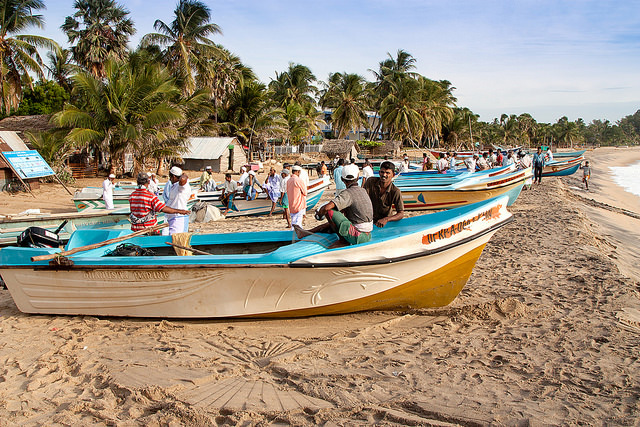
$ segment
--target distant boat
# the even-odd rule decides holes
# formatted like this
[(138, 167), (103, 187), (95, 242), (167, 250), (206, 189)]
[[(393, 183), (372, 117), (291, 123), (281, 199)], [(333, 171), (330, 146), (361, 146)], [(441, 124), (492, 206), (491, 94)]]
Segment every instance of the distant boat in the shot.
[(543, 169), (542, 174), (543, 177), (548, 176), (568, 176), (573, 174), (577, 171), (584, 160), (584, 157), (580, 156), (579, 157), (569, 158), (564, 159), (560, 160), (556, 160), (546, 163)]
[[(102, 188), (96, 187), (87, 187), (77, 190), (74, 194), (73, 201), (79, 213), (80, 212), (100, 211), (104, 213), (106, 210), (105, 202), (102, 198)], [(129, 210), (129, 197), (134, 189), (132, 188), (128, 188), (114, 191), (113, 199), (114, 205), (114, 210), (124, 209)], [(188, 204), (188, 208), (194, 204), (196, 200), (196, 193), (192, 193)]]
[[(131, 238), (126, 242), (154, 252), (153, 256), (108, 256), (121, 242), (112, 242), (106, 246), (89, 248), (83, 245), (97, 244), (113, 237), (125, 237), (130, 230), (79, 230), (74, 233), (65, 249), (89, 249), (61, 257), (59, 248), (0, 248), (0, 274), (19, 310), (26, 313), (167, 318), (276, 317), (296, 317), (373, 310), (394, 310), (444, 306), (453, 301), (465, 285), (485, 245), (497, 230), (512, 220), (512, 215), (506, 210), (507, 196), (494, 199), (452, 210), (407, 218), (373, 230), (371, 242), (357, 245), (333, 247), (338, 240), (335, 234), (315, 234), (292, 242), (292, 231), (280, 231), (192, 235), (190, 245), (201, 255), (177, 256), (166, 236), (140, 236)], [(31, 260), (42, 255), (57, 258), (52, 260)]]
[(491, 170), (473, 173), (468, 173), (447, 177), (448, 174), (440, 174), (440, 177), (421, 179), (409, 179), (399, 180), (394, 183), (401, 191), (405, 210), (428, 210), (449, 209), (487, 200), (502, 195), (508, 196), (508, 205), (513, 205), (520, 193), (526, 180), (532, 176), (532, 168), (505, 172), (501, 170), (491, 173)]

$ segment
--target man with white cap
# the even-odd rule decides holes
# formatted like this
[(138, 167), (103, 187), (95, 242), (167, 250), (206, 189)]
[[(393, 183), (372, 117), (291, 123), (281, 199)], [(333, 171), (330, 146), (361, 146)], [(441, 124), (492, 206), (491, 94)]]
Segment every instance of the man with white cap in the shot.
[(241, 188), (244, 187), (246, 179), (247, 179), (248, 175), (247, 168), (244, 166), (242, 166), (240, 170), (241, 174), (240, 177), (237, 182), (239, 187)]
[(168, 202), (170, 195), (171, 190), (173, 186), (179, 179), (182, 174), (182, 169), (176, 166), (172, 166), (169, 172), (169, 179), (165, 185), (162, 196), (163, 196), (163, 200), (165, 204)]
[(144, 172), (140, 172), (137, 177), (138, 188), (130, 195), (129, 202), (131, 211), (130, 218), (132, 231), (137, 231), (157, 225), (157, 220), (156, 216), (158, 212), (163, 212), (166, 214), (188, 214), (189, 212), (185, 210), (179, 210), (170, 208), (160, 201), (157, 196), (149, 191), (146, 187), (149, 181), (148, 175)]
[(109, 210), (114, 209), (113, 194), (114, 187), (115, 187), (114, 183), (115, 175), (111, 173), (103, 182), (102, 189), (103, 187), (103, 199), (105, 203), (105, 208)]
[(297, 226), (301, 227), (303, 218), (306, 212), (306, 205), (307, 187), (300, 177), (302, 167), (295, 164), (292, 168), (292, 174), (287, 183), (287, 195), (292, 226), (298, 225)]
[(204, 171), (200, 178), (200, 190), (207, 192), (215, 191), (217, 185), (214, 178), (212, 174), (212, 166), (206, 166)]
[[(317, 209), (316, 218), (326, 217), (328, 223), (314, 228), (311, 233), (326, 231), (329, 226), (343, 240), (352, 245), (369, 242), (373, 228), (373, 209), (371, 201), (366, 191), (358, 185), (359, 167), (353, 163), (342, 167), (342, 178), (347, 188), (329, 202)], [(297, 236), (301, 238), (311, 232), (295, 227)]]
[[(187, 203), (192, 193), (188, 180), (188, 176), (179, 168), (175, 166), (170, 169), (170, 181), (171, 185), (166, 200), (166, 205), (173, 209), (185, 211), (187, 207)], [(182, 214), (167, 214), (166, 216), (169, 227), (168, 229), (163, 229), (163, 234), (167, 234), (171, 235), (177, 233), (188, 232), (189, 216)], [(167, 186), (164, 190), (167, 191)], [(166, 196), (163, 193), (163, 198)]]
[(291, 229), (291, 222), (289, 209), (289, 205), (287, 193), (287, 184), (290, 178), (290, 171), (286, 167), (281, 171), (280, 192), (280, 197), (278, 203), (282, 206), (283, 210), (283, 217), (287, 222), (287, 227)]

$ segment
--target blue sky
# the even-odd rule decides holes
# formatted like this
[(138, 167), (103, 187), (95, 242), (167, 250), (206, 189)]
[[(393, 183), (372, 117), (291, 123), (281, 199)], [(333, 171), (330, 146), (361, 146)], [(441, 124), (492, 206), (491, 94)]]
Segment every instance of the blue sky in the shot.
[[(319, 2), (300, 0), (202, 0), (212, 9), (213, 21), (222, 28), (223, 34), (213, 39), (238, 56), (266, 83), (291, 62), (307, 65), (318, 78), (325, 81), (330, 72), (358, 73), (373, 81), (373, 76), (369, 69), (377, 69), (380, 61), (402, 48), (417, 59), (417, 72), (432, 79), (447, 79), (454, 85), (459, 106), (468, 107), (485, 122), (504, 114), (530, 113), (538, 122), (555, 122), (565, 114), (571, 121), (581, 117), (588, 123), (595, 119), (607, 119), (613, 122), (640, 109), (640, 1), (532, 0), (439, 1), (423, 0), (326, 0)], [(138, 30), (131, 43), (134, 48), (142, 35), (152, 31), (155, 19), (171, 22), (177, 1), (128, 0), (119, 2), (129, 10)], [(59, 29), (65, 17), (74, 13), (73, 0), (45, 0), (46, 30), (28, 32), (44, 34), (66, 45), (67, 39)]]

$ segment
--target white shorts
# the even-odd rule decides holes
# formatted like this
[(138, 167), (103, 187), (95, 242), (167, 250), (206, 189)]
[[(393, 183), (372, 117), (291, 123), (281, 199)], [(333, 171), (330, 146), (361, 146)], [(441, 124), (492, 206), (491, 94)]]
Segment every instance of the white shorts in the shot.
[(291, 224), (294, 225), (302, 226), (302, 221), (306, 211), (305, 209), (302, 210), (296, 213), (292, 213), (291, 216)]
[(176, 233), (181, 233), (185, 232), (185, 226), (188, 232), (188, 222), (189, 216), (175, 216), (167, 220), (169, 227), (162, 230), (162, 235), (172, 235)]

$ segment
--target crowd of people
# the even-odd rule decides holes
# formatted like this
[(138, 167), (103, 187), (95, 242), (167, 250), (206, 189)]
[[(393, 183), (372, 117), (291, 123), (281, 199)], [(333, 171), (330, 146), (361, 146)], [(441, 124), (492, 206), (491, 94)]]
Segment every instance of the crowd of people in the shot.
[[(393, 162), (386, 160), (380, 164), (378, 176), (374, 174), (372, 163), (366, 158), (361, 170), (353, 159), (336, 158), (326, 164), (323, 160), (318, 166), (317, 171), (320, 176), (332, 177), (335, 189), (333, 199), (316, 209), (316, 219), (326, 219), (326, 223), (309, 230), (303, 229), (303, 221), (306, 216), (309, 175), (299, 162), (284, 165), (280, 172), (271, 166), (264, 182), (260, 182), (255, 171), (243, 165), (239, 180), (234, 180), (231, 173), (226, 173), (224, 182), (217, 184), (214, 178), (211, 166), (206, 166), (198, 182), (199, 191), (210, 192), (220, 190), (221, 212), (223, 216), (236, 209), (234, 203), (238, 196), (248, 200), (254, 200), (259, 192), (265, 192), (271, 203), (270, 216), (278, 210), (282, 210), (282, 216), (288, 226), (300, 237), (312, 233), (333, 231), (344, 244), (356, 244), (370, 241), (373, 227), (384, 227), (388, 222), (403, 219), (404, 207), (400, 190), (393, 183), (396, 172), (401, 173), (410, 171), (409, 157), (405, 154), (398, 167)], [(193, 196), (187, 175), (176, 165), (169, 170), (169, 178), (159, 198), (159, 186), (155, 173), (140, 173), (137, 177), (138, 187), (130, 196), (132, 230), (137, 231), (157, 224), (157, 214), (164, 211), (169, 227), (163, 230), (164, 234), (188, 232), (189, 220), (188, 200)], [(543, 153), (540, 147), (532, 157), (523, 151), (508, 150), (505, 156), (500, 150), (465, 156), (462, 162), (464, 168), (471, 172), (515, 164), (519, 170), (533, 166), (535, 182), (541, 183), (542, 168), (554, 157), (550, 151)], [(460, 166), (456, 152), (442, 153), (435, 164), (427, 154), (423, 153), (422, 170), (436, 169), (439, 174), (456, 170)], [(107, 209), (113, 209), (113, 192), (115, 175), (111, 174), (103, 182), (103, 196)], [(583, 180), (587, 189), (590, 175), (588, 162), (583, 166), (584, 174)]]

